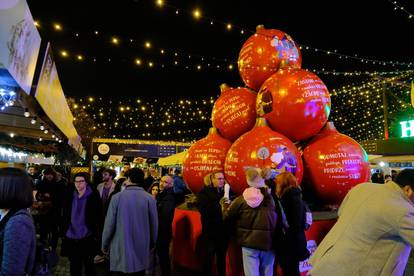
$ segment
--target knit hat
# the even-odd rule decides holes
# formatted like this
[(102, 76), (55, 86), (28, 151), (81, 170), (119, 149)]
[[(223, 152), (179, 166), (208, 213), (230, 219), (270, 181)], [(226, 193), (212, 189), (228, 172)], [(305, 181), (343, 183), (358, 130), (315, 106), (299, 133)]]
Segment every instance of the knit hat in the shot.
[(246, 175), (246, 180), (249, 186), (251, 187), (260, 188), (265, 186), (265, 182), (264, 180), (261, 176), (261, 170), (257, 168), (248, 168), (245, 173)]

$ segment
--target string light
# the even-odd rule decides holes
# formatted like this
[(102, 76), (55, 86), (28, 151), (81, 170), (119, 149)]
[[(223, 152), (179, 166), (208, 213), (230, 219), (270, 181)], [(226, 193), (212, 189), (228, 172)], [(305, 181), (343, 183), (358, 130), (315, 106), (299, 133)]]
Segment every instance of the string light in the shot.
[[(359, 61), (361, 63), (374, 65), (385, 66), (403, 66), (414, 67), (414, 62), (385, 61), (376, 59), (363, 58), (356, 54), (352, 55), (348, 54), (342, 54), (335, 50), (327, 50), (313, 47), (308, 45), (302, 44), (299, 49), (303, 50), (308, 51), (312, 53), (320, 53), (337, 57), (340, 59), (351, 60)], [(241, 28), (237, 27), (240, 29), (240, 34), (244, 34), (246, 30), (252, 34), (256, 33), (246, 28)], [(152, 47), (151, 43), (147, 41), (148, 42), (144, 42), (144, 46), (148, 49)], [(119, 45), (119, 38), (112, 38), (112, 43)], [(195, 10), (193, 13), (198, 14), (201, 18), (201, 13), (199, 10)], [(225, 23), (221, 22), (227, 29), (229, 23)], [(227, 60), (224, 58), (214, 58), (220, 60)], [(94, 31), (96, 35), (99, 31)], [(235, 26), (230, 25), (232, 29)], [(129, 39), (130, 41), (134, 41), (134, 39)], [(182, 54), (187, 55), (187, 52)], [(165, 6), (171, 6), (170, 4)], [(217, 20), (214, 22), (219, 22)], [(150, 47), (146, 46), (149, 45)]]
[[(309, 51), (311, 53), (317, 53), (329, 55), (339, 58), (339, 59), (359, 61), (361, 63), (382, 66), (401, 66), (414, 67), (414, 63), (412, 62), (389, 61), (379, 60), (377, 59), (360, 57), (359, 55), (355, 54), (344, 54), (340, 53), (336, 50), (327, 50), (314, 47), (309, 45), (303, 44), (299, 46), (301, 50)], [(235, 26), (231, 24), (231, 29), (235, 28), (239, 29), (241, 34), (243, 34), (247, 31), (251, 34), (255, 34), (255, 31), (251, 30), (247, 28)], [(192, 12), (194, 17), (203, 18), (207, 18), (209, 17), (201, 16), (201, 10), (197, 9)], [(113, 38), (112, 43), (119, 45), (119, 38)], [(213, 21), (218, 22), (227, 28), (229, 23), (225, 23), (218, 20)], [(172, 7), (176, 10), (179, 10), (175, 6), (165, 4), (165, 6)], [(96, 36), (98, 33), (98, 31), (95, 31)], [(128, 39), (131, 41), (134, 39)]]
[(148, 41), (146, 41), (145, 44), (145, 48), (150, 49), (151, 47), (151, 43)]
[[(88, 98), (78, 100), (76, 104), (80, 106), (86, 106), (85, 110), (96, 122), (95, 128), (104, 128), (108, 130), (108, 137), (126, 138), (131, 137), (149, 137), (153, 139), (183, 139), (187, 141), (204, 137), (211, 125), (210, 117), (215, 98), (213, 97), (196, 100), (182, 99), (176, 101), (160, 99), (143, 100), (139, 99), (125, 99), (116, 103), (101, 97), (96, 99), (93, 104), (89, 103)], [(409, 106), (409, 94), (407, 93), (410, 79), (414, 76), (414, 71), (409, 71), (396, 76), (376, 76), (361, 82), (347, 85), (331, 90), (332, 108), (330, 118), (335, 124), (339, 131), (359, 141), (382, 138), (383, 132), (383, 111), (381, 94), (386, 84), (391, 87), (388, 93), (391, 97), (389, 101), (389, 111), (391, 115), (400, 110), (406, 110)], [(118, 112), (107, 107), (118, 107)], [(124, 111), (120, 112), (120, 107), (124, 107)]]
[(16, 99), (16, 94), (13, 89), (10, 88), (6, 86), (7, 87), (0, 87), (0, 111), (2, 111), (6, 109), (8, 107), (13, 106)]
[(157, 0), (156, 3), (157, 6), (162, 7), (164, 3), (164, 1), (162, 0)]
[(60, 24), (57, 23), (56, 22), (53, 26), (56, 31), (62, 31), (62, 28)]
[[(414, 63), (410, 62), (390, 61), (385, 61), (376, 59), (360, 57), (359, 55), (353, 54), (354, 55), (348, 54), (344, 54), (340, 53), (336, 50), (327, 50), (314, 47), (309, 45), (303, 44), (298, 46), (303, 50), (308, 50), (315, 53), (322, 53), (335, 56), (341, 59), (351, 59), (360, 61), (364, 63), (367, 63), (375, 65), (380, 65), (403, 66), (407, 66), (411, 67), (414, 66)], [(191, 12), (189, 12), (184, 9), (178, 7), (170, 4), (166, 5), (166, 6), (175, 11), (182, 10), (186, 11), (185, 13), (190, 14), (196, 19), (204, 18), (210, 21), (210, 25), (216, 25), (212, 22), (218, 23), (224, 26), (228, 29), (228, 23), (202, 15), (200, 10), (196, 9)], [(244, 35), (246, 31), (251, 34), (255, 34), (255, 31), (244, 27), (231, 25), (230, 29), (234, 27), (240, 30), (240, 35)], [(409, 18), (411, 19), (413, 18), (412, 14), (403, 9), (403, 10), (409, 14)], [(387, 0), (396, 5), (396, 1)]]
[(117, 37), (113, 37), (111, 41), (112, 41), (113, 44), (118, 45), (119, 43), (119, 39)]
[(199, 19), (200, 19), (202, 15), (201, 16), (201, 11), (199, 9), (195, 9), (193, 12), (193, 14), (194, 18), (198, 20)]
[(394, 0), (388, 0), (388, 2), (390, 2), (393, 6), (394, 4), (394, 10), (397, 11), (401, 11), (405, 13), (407, 15), (408, 19), (413, 19), (414, 17), (414, 15), (408, 11), (401, 5), (396, 1)]
[(68, 58), (68, 52), (64, 50), (63, 50), (59, 53), (61, 53), (61, 56), (66, 58), (67, 56)]

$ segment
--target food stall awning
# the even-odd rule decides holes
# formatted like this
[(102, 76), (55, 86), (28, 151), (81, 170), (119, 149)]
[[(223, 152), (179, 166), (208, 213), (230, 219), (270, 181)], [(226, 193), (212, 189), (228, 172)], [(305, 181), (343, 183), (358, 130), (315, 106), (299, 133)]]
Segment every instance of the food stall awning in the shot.
[(169, 157), (160, 158), (157, 163), (160, 166), (169, 166), (178, 165), (182, 165), (183, 162), (185, 157), (186, 157), (188, 151), (184, 151), (173, 155), (167, 156)]

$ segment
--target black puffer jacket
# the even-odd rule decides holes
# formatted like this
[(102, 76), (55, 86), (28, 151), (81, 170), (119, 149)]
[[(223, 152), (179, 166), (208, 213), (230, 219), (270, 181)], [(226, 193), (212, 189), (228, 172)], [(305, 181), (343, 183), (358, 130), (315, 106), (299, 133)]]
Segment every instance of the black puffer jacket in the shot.
[[(229, 207), (227, 211), (224, 213), (224, 217), (227, 222), (236, 226), (236, 235), (237, 241), (241, 246), (261, 250), (271, 250), (273, 246), (273, 241), (277, 218), (274, 201), (265, 188), (259, 190), (254, 188), (248, 188), (251, 190), (245, 190), (242, 196), (237, 197)], [(263, 199), (257, 207), (253, 208), (248, 203), (246, 199), (246, 191), (249, 192), (258, 193), (262, 195)]]
[(309, 257), (309, 253), (307, 249), (307, 243), (305, 235), (305, 216), (306, 216), (304, 204), (302, 200), (301, 189), (293, 187), (286, 190), (281, 199), (274, 198), (279, 201), (284, 210), (289, 227), (283, 231), (282, 212), (279, 204), (276, 200), (276, 212), (280, 219), (278, 221), (276, 229), (275, 240), (276, 254), (281, 258), (285, 258), (286, 260), (297, 261), (302, 261)]

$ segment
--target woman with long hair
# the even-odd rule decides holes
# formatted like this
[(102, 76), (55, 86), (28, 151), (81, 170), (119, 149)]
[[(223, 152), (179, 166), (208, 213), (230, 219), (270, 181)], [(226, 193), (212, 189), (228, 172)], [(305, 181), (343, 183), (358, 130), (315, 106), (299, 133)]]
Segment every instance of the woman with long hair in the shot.
[(275, 236), (276, 262), (280, 264), (284, 275), (295, 276), (300, 275), (299, 268), (299, 262), (309, 258), (309, 252), (307, 249), (307, 243), (304, 231), (305, 231), (306, 212), (304, 203), (302, 200), (302, 193), (295, 176), (288, 172), (283, 172), (276, 176), (276, 190), (274, 196), (277, 214), (279, 219), (276, 228)]
[(36, 245), (35, 226), (32, 218), (27, 208), (31, 207), (33, 200), (33, 183), (31, 178), (25, 171), (15, 168), (2, 168), (0, 171), (0, 275), (31, 275), (33, 269), (35, 257)]

